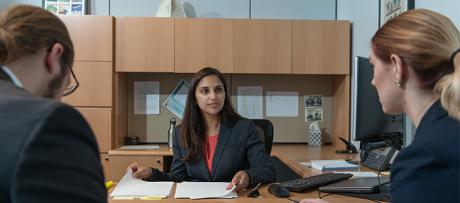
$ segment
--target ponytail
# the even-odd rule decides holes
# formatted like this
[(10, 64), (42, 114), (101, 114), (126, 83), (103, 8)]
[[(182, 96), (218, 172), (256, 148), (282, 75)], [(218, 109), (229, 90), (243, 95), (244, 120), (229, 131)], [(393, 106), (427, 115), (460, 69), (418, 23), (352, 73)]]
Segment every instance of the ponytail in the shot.
[(446, 109), (450, 116), (460, 121), (460, 52), (460, 48), (452, 54), (450, 61), (453, 67), (453, 72), (446, 75), (437, 82), (435, 90), (440, 95), (442, 106)]

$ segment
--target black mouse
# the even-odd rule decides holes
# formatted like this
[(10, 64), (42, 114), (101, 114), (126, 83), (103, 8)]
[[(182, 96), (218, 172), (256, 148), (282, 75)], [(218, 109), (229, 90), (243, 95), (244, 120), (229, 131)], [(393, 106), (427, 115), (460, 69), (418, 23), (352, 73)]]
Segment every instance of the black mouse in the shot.
[(284, 198), (289, 196), (290, 192), (287, 188), (284, 187), (279, 184), (271, 184), (268, 189), (269, 193), (275, 195), (277, 197)]

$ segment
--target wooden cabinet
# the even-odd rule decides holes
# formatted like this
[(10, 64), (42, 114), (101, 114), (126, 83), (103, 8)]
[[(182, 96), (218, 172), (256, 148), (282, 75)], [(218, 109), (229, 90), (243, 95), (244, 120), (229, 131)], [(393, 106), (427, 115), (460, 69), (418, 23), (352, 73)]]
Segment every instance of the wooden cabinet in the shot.
[[(109, 16), (59, 16), (66, 25), (68, 29), (74, 45), (75, 55), (75, 60), (73, 70), (80, 84), (79, 88), (69, 96), (63, 97), (63, 101), (77, 108), (82, 114), (89, 124), (93, 131), (97, 141), (101, 155), (109, 152), (112, 147), (112, 129), (113, 71), (113, 17)], [(104, 159), (101, 160), (104, 166)]]
[(347, 21), (293, 21), (292, 62), (292, 73), (297, 74), (349, 74), (350, 66), (350, 23)]
[(107, 153), (101, 153), (100, 156), (101, 166), (102, 164), (104, 176), (106, 181), (110, 181), (111, 180), (107, 178), (110, 177), (110, 173), (111, 169), (110, 171), (109, 161), (109, 157)]
[(136, 162), (143, 166), (156, 168), (162, 171), (163, 169), (163, 156), (141, 155), (114, 155), (110, 154), (109, 157), (109, 161), (110, 173), (109, 180), (115, 181), (119, 181), (123, 176), (125, 173), (126, 175), (126, 170), (131, 163)]
[(80, 106), (103, 107), (112, 107), (112, 87), (113, 73), (112, 62), (82, 62), (76, 61), (74, 65), (73, 69), (77, 79), (79, 80), (80, 85), (76, 91), (69, 96), (63, 97), (63, 101), (73, 106)]
[(109, 16), (91, 16), (61, 16), (60, 17), (66, 25), (70, 34), (74, 46), (75, 54), (75, 61), (113, 61), (113, 49), (112, 45), (113, 37), (113, 17)]
[(99, 108), (81, 107), (76, 108), (81, 112), (85, 119), (87, 120), (95, 135), (98, 143), (100, 152), (109, 152), (111, 148), (112, 144), (112, 108)]
[(233, 20), (225, 19), (181, 19), (177, 18), (175, 21), (175, 35), (174, 39), (175, 45), (175, 72), (182, 73), (194, 73), (204, 67), (213, 67), (217, 68), (224, 73), (233, 73)]
[(292, 38), (291, 21), (283, 20), (234, 20), (234, 73), (283, 73), (287, 74), (291, 73), (291, 43)]
[(116, 40), (115, 56), (116, 54), (115, 67), (117, 72), (174, 72), (174, 20), (170, 18), (133, 17), (116, 17), (116, 32), (115, 36)]

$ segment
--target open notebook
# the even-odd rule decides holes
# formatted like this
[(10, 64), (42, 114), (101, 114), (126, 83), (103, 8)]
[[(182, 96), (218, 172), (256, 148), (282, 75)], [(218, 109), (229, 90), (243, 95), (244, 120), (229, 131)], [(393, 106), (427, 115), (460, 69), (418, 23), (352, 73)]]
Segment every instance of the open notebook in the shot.
[(160, 198), (164, 198), (169, 197), (172, 187), (174, 183), (172, 182), (150, 182), (137, 179), (132, 176), (132, 172), (130, 169), (123, 177), (120, 181), (116, 186), (116, 187), (113, 191), (110, 196), (115, 199), (144, 198), (153, 198), (151, 197)]
[(226, 182), (183, 182), (181, 183), (177, 183), (176, 188), (175, 198), (188, 198), (193, 199), (216, 198), (234, 198), (239, 196), (234, 191), (235, 187), (229, 190), (226, 190), (226, 186), (230, 183)]

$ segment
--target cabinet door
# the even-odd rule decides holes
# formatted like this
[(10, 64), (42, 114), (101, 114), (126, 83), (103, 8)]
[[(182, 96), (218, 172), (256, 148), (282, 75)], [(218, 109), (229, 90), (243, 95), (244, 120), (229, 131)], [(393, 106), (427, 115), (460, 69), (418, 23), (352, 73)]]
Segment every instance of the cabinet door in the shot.
[(112, 52), (113, 54), (113, 18), (110, 16), (92, 16), (89, 15), (85, 16), (60, 16), (67, 27), (73, 42), (75, 53), (75, 61), (113, 61)]
[(174, 72), (174, 22), (172, 18), (135, 17), (116, 17), (116, 43), (115, 56), (116, 54), (115, 66), (117, 72)]
[(175, 19), (175, 72), (186, 73), (194, 73), (204, 67), (212, 67), (217, 68), (224, 73), (231, 73), (233, 70), (233, 20), (217, 19)]
[(294, 74), (349, 74), (350, 64), (350, 25), (348, 21), (293, 21), (293, 60), (292, 69)]
[(80, 106), (103, 107), (112, 107), (112, 80), (113, 76), (112, 66), (112, 62), (75, 62), (73, 69), (76, 77), (80, 84), (77, 90), (71, 94), (63, 98), (63, 102), (67, 103), (73, 106)]
[(156, 168), (162, 171), (163, 167), (163, 156), (152, 156), (132, 155), (109, 155), (109, 161), (110, 173), (109, 180), (116, 181), (118, 181), (124, 176), (122, 175), (126, 174), (126, 170), (131, 163), (136, 162), (143, 166)]
[(112, 108), (86, 108), (80, 107), (82, 108), (77, 108), (88, 122), (94, 133), (99, 147), (99, 151), (103, 153), (107, 153), (111, 149), (112, 141), (112, 121), (111, 117), (112, 113)]
[(291, 21), (281, 20), (234, 20), (234, 69), (236, 73), (291, 73)]

